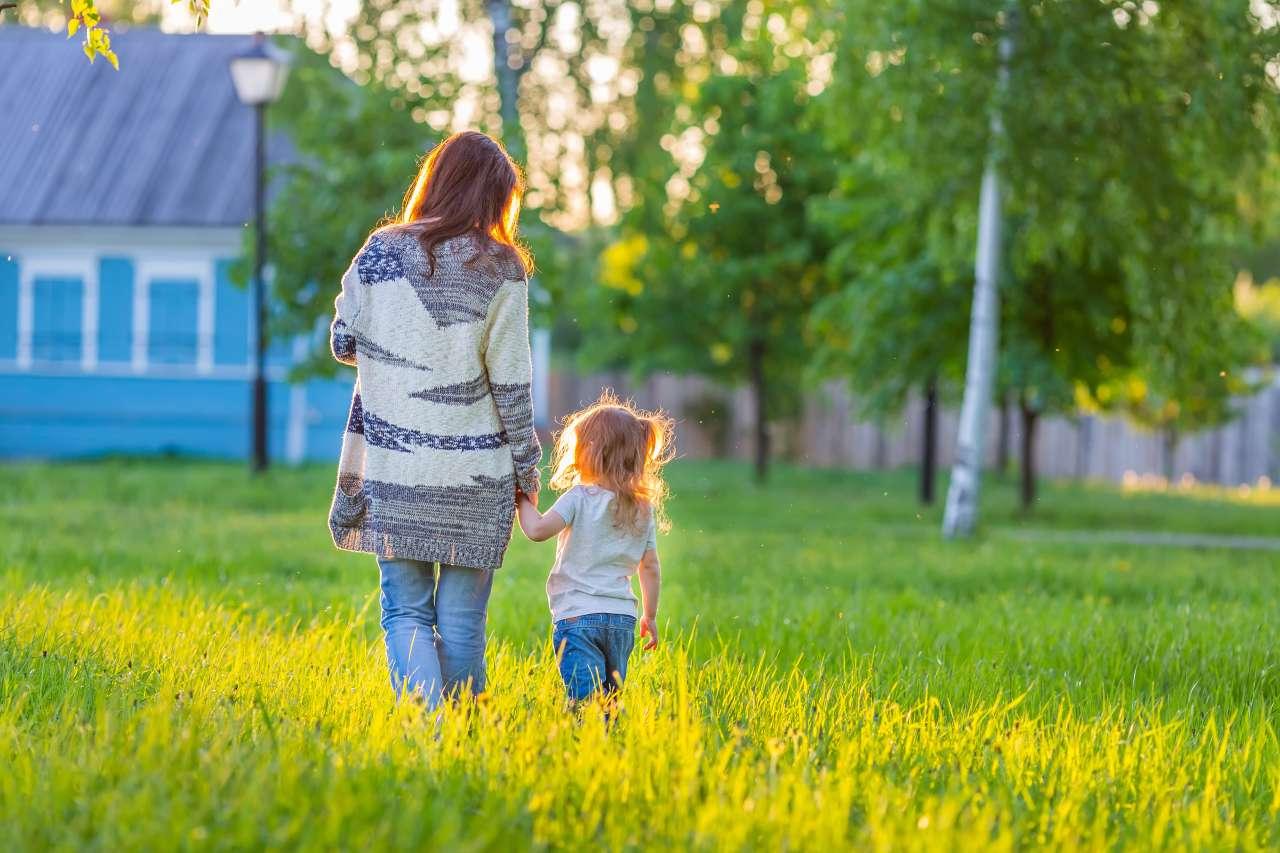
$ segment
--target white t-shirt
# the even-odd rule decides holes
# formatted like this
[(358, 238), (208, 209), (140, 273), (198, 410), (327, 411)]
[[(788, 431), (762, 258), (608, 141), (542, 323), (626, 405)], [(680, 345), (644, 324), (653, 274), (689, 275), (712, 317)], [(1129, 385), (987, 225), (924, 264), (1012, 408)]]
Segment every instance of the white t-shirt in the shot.
[(557, 538), (556, 559), (547, 581), (548, 600), (554, 621), (594, 613), (637, 615), (637, 600), (630, 582), (646, 549), (656, 548), (656, 525), (651, 511), (640, 532), (614, 525), (614, 493), (601, 487), (578, 485), (565, 492), (550, 509), (567, 523)]

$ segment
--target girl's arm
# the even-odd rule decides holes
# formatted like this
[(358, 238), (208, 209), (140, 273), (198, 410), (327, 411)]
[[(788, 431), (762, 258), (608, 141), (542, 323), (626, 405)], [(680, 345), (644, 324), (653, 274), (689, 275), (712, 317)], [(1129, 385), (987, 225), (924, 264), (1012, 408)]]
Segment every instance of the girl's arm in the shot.
[(555, 536), (566, 527), (566, 521), (556, 511), (549, 511), (545, 515), (539, 512), (533, 500), (528, 494), (521, 492), (517, 502), (517, 509), (520, 526), (526, 537), (535, 542), (544, 541)]
[(640, 635), (642, 639), (648, 636), (648, 642), (642, 647), (646, 650), (656, 649), (658, 643), (658, 636), (656, 620), (661, 581), (661, 567), (656, 548), (650, 547), (645, 552), (640, 562), (638, 571), (642, 600), (642, 617), (640, 621)]

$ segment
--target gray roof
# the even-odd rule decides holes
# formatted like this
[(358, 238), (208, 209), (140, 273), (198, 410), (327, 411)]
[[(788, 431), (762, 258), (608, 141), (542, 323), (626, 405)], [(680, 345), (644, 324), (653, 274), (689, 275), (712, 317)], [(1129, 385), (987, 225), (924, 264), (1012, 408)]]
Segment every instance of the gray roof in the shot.
[(113, 30), (112, 43), (121, 60), (118, 73), (101, 57), (91, 66), (76, 42), (59, 33), (4, 25), (0, 36), (0, 224), (69, 224), (196, 226), (240, 226), (252, 218), (253, 190), (252, 112), (235, 97), (228, 68), (230, 57), (249, 48), (251, 36), (177, 35), (149, 29)]

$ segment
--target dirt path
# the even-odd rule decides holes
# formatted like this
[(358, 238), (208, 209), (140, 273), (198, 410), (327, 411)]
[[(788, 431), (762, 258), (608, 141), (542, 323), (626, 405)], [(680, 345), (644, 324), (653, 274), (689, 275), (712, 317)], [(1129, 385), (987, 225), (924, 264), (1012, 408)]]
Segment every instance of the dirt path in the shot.
[(1001, 527), (992, 531), (1001, 535), (1020, 540), (1080, 544), (1113, 544), (1183, 548), (1214, 548), (1244, 550), (1280, 551), (1280, 537), (1268, 537), (1210, 534), (1112, 530), (1106, 531), (1076, 530), (1062, 530)]

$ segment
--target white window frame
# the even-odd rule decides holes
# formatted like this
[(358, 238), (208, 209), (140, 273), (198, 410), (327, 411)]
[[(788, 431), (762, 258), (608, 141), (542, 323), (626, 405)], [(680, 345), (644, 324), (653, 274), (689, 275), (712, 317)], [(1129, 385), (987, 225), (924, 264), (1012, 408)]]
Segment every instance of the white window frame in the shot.
[(88, 372), (96, 370), (98, 361), (99, 270), (96, 256), (76, 254), (56, 255), (17, 255), (19, 267), (17, 340), (16, 361), (19, 370), (30, 370), (35, 363), (33, 348), (35, 289), (37, 279), (78, 279), (82, 282), (81, 351), (79, 362), (81, 370)]
[(150, 299), (151, 289), (156, 281), (176, 280), (197, 282), (197, 342), (195, 372), (202, 375), (212, 374), (214, 365), (213, 355), (215, 314), (214, 305), (215, 283), (215, 259), (206, 257), (197, 259), (151, 258), (143, 256), (135, 259), (132, 368), (135, 373), (146, 373), (149, 367)]

